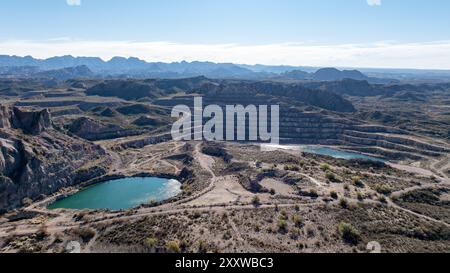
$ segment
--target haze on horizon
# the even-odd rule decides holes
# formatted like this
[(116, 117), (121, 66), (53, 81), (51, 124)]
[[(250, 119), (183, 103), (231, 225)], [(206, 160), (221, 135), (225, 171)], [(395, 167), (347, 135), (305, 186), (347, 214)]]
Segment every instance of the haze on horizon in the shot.
[(219, 1), (197, 0), (182, 1), (178, 0), (127, 1), (119, 0), (7, 0), (0, 3), (0, 54), (45, 58), (64, 55), (100, 57), (107, 60), (115, 56), (136, 57), (152, 62), (203, 61), (276, 65), (398, 68), (450, 69), (450, 34), (447, 29), (450, 23), (447, 13), (450, 8), (450, 2), (446, 0), (425, 1), (421, 0), (348, 0), (344, 1), (328, 0), (240, 0)]

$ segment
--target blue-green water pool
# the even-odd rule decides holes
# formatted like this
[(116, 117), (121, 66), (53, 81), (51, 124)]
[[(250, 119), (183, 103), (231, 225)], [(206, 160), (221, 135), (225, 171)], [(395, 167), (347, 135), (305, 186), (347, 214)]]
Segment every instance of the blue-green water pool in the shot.
[(300, 149), (303, 152), (322, 155), (329, 156), (333, 157), (333, 158), (349, 160), (354, 159), (362, 159), (375, 161), (382, 162), (386, 162), (386, 160), (381, 158), (374, 157), (362, 154), (334, 149), (329, 147), (317, 146), (301, 146)]
[(94, 185), (72, 195), (57, 201), (48, 206), (49, 209), (58, 209), (62, 208), (69, 209), (106, 209), (115, 210), (128, 209), (154, 201), (158, 202), (166, 200), (176, 196), (181, 192), (181, 185), (178, 181), (174, 180), (152, 177), (142, 178), (138, 177), (126, 178), (108, 181)]
[(375, 161), (380, 162), (387, 162), (387, 160), (382, 158), (375, 157), (354, 152), (345, 151), (329, 147), (324, 146), (302, 145), (281, 145), (266, 144), (262, 145), (262, 150), (267, 150), (269, 151), (275, 149), (282, 149), (299, 151), (312, 154), (316, 154), (328, 156), (339, 159), (351, 160), (354, 159), (362, 159)]

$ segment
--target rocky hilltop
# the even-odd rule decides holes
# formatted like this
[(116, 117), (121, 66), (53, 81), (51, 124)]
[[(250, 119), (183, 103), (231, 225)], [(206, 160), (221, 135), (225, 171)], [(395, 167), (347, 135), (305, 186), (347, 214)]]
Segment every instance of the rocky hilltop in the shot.
[(156, 99), (181, 92), (188, 93), (201, 93), (206, 96), (225, 99), (222, 103), (226, 103), (226, 97), (248, 98), (263, 97), (270, 99), (286, 99), (294, 103), (301, 103), (318, 107), (329, 110), (341, 112), (354, 112), (355, 110), (351, 102), (345, 99), (338, 94), (325, 90), (314, 90), (298, 84), (289, 84), (270, 82), (246, 81), (225, 81), (211, 80), (201, 76), (194, 78), (173, 80), (147, 80), (143, 81), (129, 80), (116, 80), (106, 81), (87, 89), (86, 94), (90, 96), (117, 97), (128, 100), (135, 100), (145, 98)]
[(85, 141), (70, 137), (53, 128), (49, 111), (45, 110), (35, 111), (16, 108), (11, 109), (5, 106), (0, 106), (0, 210), (10, 209), (22, 205), (29, 199), (33, 200), (37, 199), (42, 195), (52, 194), (62, 188), (70, 186), (104, 174), (105, 170), (101, 166), (106, 164), (107, 158), (105, 151), (100, 147)]

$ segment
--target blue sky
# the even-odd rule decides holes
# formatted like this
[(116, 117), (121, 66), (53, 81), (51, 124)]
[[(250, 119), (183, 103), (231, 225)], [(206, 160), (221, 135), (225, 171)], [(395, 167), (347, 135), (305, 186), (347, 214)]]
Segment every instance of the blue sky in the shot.
[[(284, 63), (299, 65), (340, 65), (389, 67), (450, 68), (450, 61), (442, 61), (442, 54), (450, 54), (450, 1), (444, 0), (227, 0), (5, 0), (0, 2), (0, 54), (34, 55), (38, 57), (61, 54), (92, 55), (108, 58), (114, 55), (136, 56), (149, 60), (173, 61), (198, 59), (202, 60), (276, 64)], [(400, 52), (404, 52), (396, 60), (391, 58)], [(289, 58), (289, 52), (297, 57)]]

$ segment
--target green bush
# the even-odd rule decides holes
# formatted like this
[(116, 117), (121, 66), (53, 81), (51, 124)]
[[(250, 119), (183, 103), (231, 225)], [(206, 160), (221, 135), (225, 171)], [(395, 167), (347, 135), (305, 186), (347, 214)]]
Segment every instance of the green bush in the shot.
[(339, 202), (339, 204), (342, 208), (347, 209), (349, 206), (347, 199), (343, 198), (341, 198)]
[(144, 239), (144, 245), (149, 248), (154, 248), (157, 244), (158, 240), (155, 238), (151, 237)]
[(312, 198), (318, 198), (319, 196), (317, 192), (317, 190), (313, 189), (311, 189), (309, 193), (309, 196)]
[(201, 240), (200, 239), (198, 249), (198, 253), (208, 253), (209, 249), (208, 245), (203, 241)]
[(392, 191), (393, 191), (391, 187), (385, 184), (380, 184), (382, 185), (377, 185), (375, 188), (375, 190), (379, 193), (384, 195), (388, 195), (392, 193)]
[(286, 165), (284, 168), (285, 171), (291, 171), (296, 172), (300, 171), (300, 168), (298, 166), (292, 165)]
[(336, 200), (338, 199), (338, 195), (337, 192), (333, 191), (331, 191), (330, 196), (332, 198)]
[(180, 247), (178, 242), (174, 241), (171, 241), (167, 243), (167, 250), (172, 253), (180, 253), (181, 251)]
[(74, 233), (80, 237), (83, 241), (83, 242), (87, 243), (88, 242), (96, 235), (96, 231), (94, 229), (90, 228), (78, 228), (80, 229), (76, 229)]
[(364, 197), (362, 193), (360, 192), (357, 193), (357, 198), (359, 201), (363, 201), (364, 199)]
[(260, 204), (260, 199), (258, 195), (255, 195), (252, 199), (252, 204), (256, 207), (258, 207), (261, 203)]
[(342, 221), (339, 225), (339, 232), (345, 242), (353, 245), (357, 245), (360, 242), (361, 238), (360, 232), (353, 226), (351, 224), (343, 222)]
[(326, 176), (326, 178), (330, 181), (336, 181), (336, 175), (332, 172), (328, 171), (325, 176)]
[(304, 221), (302, 217), (298, 215), (294, 215), (292, 218), (292, 220), (295, 226), (299, 228), (303, 227), (304, 223)]
[(379, 202), (386, 204), (387, 202), (387, 200), (385, 196), (380, 196), (378, 199)]
[(320, 169), (323, 171), (327, 171), (330, 170), (330, 166), (328, 164), (324, 163), (320, 165)]
[(279, 218), (283, 220), (288, 220), (288, 216), (286, 211), (284, 209), (283, 211), (282, 209), (281, 214)]
[(279, 219), (278, 224), (278, 229), (280, 233), (286, 233), (288, 230), (288, 226), (286, 221), (282, 219)]
[(36, 234), (36, 239), (39, 241), (41, 241), (44, 240), (47, 236), (48, 238), (49, 234), (47, 230), (47, 227), (44, 225), (42, 225), (38, 230)]
[(352, 179), (353, 185), (354, 185), (359, 188), (364, 188), (365, 186), (363, 182), (361, 181), (361, 177), (357, 176), (353, 176)]
[(291, 229), (290, 232), (290, 238), (294, 240), (296, 240), (300, 237), (301, 233), (301, 230), (298, 228), (295, 227)]

